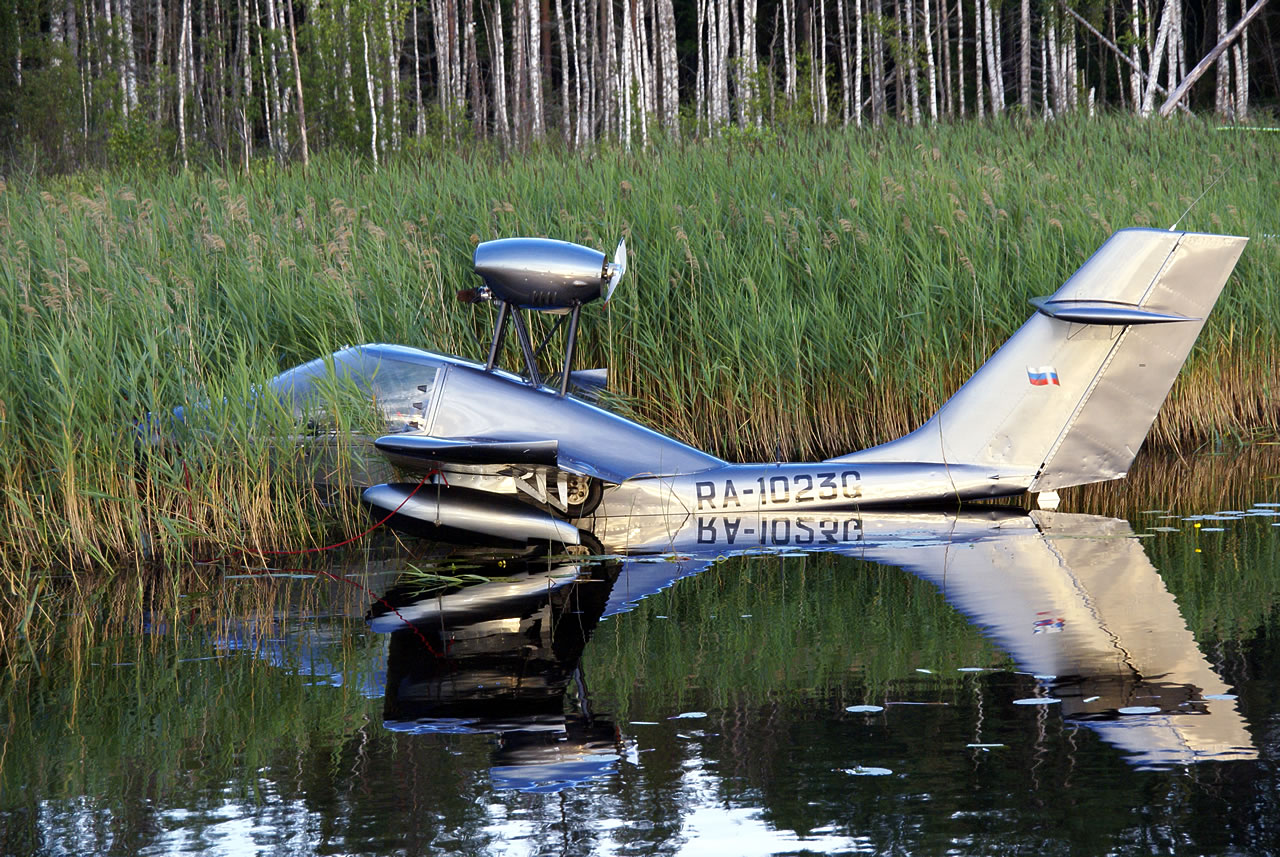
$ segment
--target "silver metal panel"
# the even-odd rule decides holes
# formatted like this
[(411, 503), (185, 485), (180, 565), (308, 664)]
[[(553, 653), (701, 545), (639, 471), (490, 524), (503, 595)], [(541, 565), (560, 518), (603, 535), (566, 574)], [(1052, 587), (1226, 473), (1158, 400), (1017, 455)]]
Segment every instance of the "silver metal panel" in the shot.
[(1035, 471), (995, 471), (984, 467), (904, 462), (854, 464), (829, 462), (814, 464), (761, 464), (729, 465), (697, 474), (660, 478), (636, 478), (606, 491), (595, 520), (613, 518), (637, 520), (646, 516), (750, 514), (790, 511), (812, 513), (883, 506), (969, 500), (1015, 495), (1024, 492)]
[(558, 463), (562, 469), (616, 483), (638, 476), (695, 473), (725, 464), (719, 459), (580, 400), (559, 397), (552, 391), (513, 383), (496, 374), (456, 362), (444, 380), (438, 396), (439, 404), (430, 430), (433, 435), (446, 438), (524, 441), (559, 440)]

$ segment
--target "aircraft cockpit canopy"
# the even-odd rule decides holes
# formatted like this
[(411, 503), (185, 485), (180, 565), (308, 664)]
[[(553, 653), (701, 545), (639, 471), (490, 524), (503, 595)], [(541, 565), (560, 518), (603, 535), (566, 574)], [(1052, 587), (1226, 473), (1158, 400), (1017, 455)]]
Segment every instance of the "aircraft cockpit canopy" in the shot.
[(328, 356), (312, 360), (278, 375), (267, 384), (267, 389), (293, 410), (295, 417), (317, 428), (331, 424), (336, 410), (371, 403), (384, 425), (369, 427), (379, 432), (401, 432), (421, 429), (429, 408), (442, 361), (424, 352), (396, 345), (365, 345), (345, 348)]

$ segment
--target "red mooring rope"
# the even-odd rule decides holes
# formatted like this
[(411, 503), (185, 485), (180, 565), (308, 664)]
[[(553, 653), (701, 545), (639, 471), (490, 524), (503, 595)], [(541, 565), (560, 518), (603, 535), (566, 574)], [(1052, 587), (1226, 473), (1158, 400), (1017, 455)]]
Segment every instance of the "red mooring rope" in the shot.
[[(206, 560), (197, 561), (197, 564), (212, 564), (228, 559), (231, 555), (294, 556), (328, 551), (347, 546), (363, 539), (388, 522), (434, 475), (439, 475), (447, 487), (447, 481), (441, 471), (435, 468), (426, 474), (396, 508), (364, 531), (342, 541), (324, 546), (291, 550), (267, 550), (242, 547), (233, 548), (226, 554)], [(258, 571), (248, 570), (249, 574), (256, 576), (277, 573), (298, 573), (323, 575), (337, 582), (346, 583), (362, 591), (375, 601), (383, 605), (413, 631), (429, 652), (437, 658), (444, 657), (434, 649), (418, 628), (403, 617), (396, 608), (384, 598), (377, 595), (363, 584), (344, 575), (338, 575), (323, 569), (288, 568)]]

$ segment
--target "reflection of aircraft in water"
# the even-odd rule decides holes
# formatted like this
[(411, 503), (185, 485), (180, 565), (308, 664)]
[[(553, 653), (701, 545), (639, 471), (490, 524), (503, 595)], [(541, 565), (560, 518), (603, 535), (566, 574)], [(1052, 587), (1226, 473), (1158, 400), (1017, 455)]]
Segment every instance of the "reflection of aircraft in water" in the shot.
[[(514, 783), (569, 782), (613, 766), (618, 749), (612, 725), (591, 719), (587, 710), (563, 715), (565, 689), (573, 686), (582, 705), (586, 689), (576, 683), (575, 667), (598, 617), (628, 611), (637, 601), (709, 566), (720, 555), (766, 551), (823, 550), (904, 569), (938, 587), (948, 602), (1008, 652), (1022, 669), (1041, 678), (1044, 692), (1058, 700), (1063, 717), (1082, 722), (1142, 766), (1257, 757), (1248, 731), (1221, 681), (1199, 650), (1174, 601), (1126, 521), (1083, 515), (990, 508), (947, 513), (928, 511), (809, 516), (783, 515), (640, 517), (628, 525), (618, 522), (595, 533), (609, 550), (634, 554), (602, 565), (552, 563), (497, 581), (412, 600), (393, 598), (399, 616), (379, 607), (371, 621), (374, 630), (392, 632), (386, 711), (389, 727), (411, 731), (478, 731), (502, 733), (505, 743), (496, 760)], [(508, 750), (522, 743), (522, 768)]]
[[(1169, 764), (1257, 757), (1252, 741), (1223, 683), (1201, 653), (1176, 604), (1126, 520), (1041, 511), (990, 510), (946, 512), (882, 512), (843, 516), (711, 515), (610, 521), (598, 535), (610, 550), (669, 551), (679, 556), (766, 550), (830, 550), (859, 559), (899, 567), (936, 585), (949, 603), (997, 642), (1025, 671), (1045, 678), (1065, 717), (1081, 720), (1140, 764)], [(707, 562), (695, 558), (676, 563), (682, 575), (698, 572)], [(633, 566), (627, 564), (614, 590), (626, 591)], [(613, 607), (623, 609), (635, 594), (610, 600)], [(654, 575), (654, 565), (639, 567), (638, 578)], [(652, 579), (638, 590), (656, 588)]]
[[(616, 767), (622, 743), (615, 724), (592, 713), (579, 660), (604, 607), (618, 564), (583, 565), (533, 560), (526, 565), (512, 561), (488, 570), (502, 579), (424, 594), (405, 588), (394, 590), (371, 609), (371, 629), (390, 634), (383, 723), (391, 730), (420, 733), (490, 733), (500, 736), (491, 772), (495, 787), (537, 791), (557, 790), (612, 772)], [(572, 686), (576, 710), (565, 712), (565, 695)]]

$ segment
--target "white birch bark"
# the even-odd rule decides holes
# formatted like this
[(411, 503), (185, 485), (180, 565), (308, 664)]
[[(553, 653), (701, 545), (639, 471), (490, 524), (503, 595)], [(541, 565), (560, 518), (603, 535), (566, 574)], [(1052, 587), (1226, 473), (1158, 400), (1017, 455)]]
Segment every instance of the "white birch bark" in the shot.
[(1069, 71), (1067, 92), (1066, 92), (1068, 108), (1073, 112), (1078, 109), (1081, 88), (1079, 74), (1079, 53), (1077, 39), (1077, 25), (1075, 19), (1069, 19), (1066, 23), (1066, 36), (1064, 48), (1067, 53), (1067, 66)]
[(1140, 0), (1132, 0), (1130, 19), (1130, 33), (1132, 41), (1130, 48), (1131, 69), (1130, 76), (1130, 90), (1135, 112), (1139, 112), (1142, 99), (1142, 85), (1141, 62), (1139, 50), (1140, 32)]
[(572, 106), (570, 101), (571, 85), (571, 71), (569, 59), (569, 44), (567, 40), (567, 28), (564, 13), (563, 0), (555, 0), (554, 9), (557, 31), (561, 77), (560, 114), (562, 139), (567, 144), (571, 144), (572, 122)]
[(295, 16), (291, 0), (282, 0), (286, 5), (290, 35), (290, 41), (296, 92), (298, 103), (298, 116), (299, 136), (302, 158), (304, 169), (309, 166), (309, 149), (305, 113), (305, 109), (297, 43)]
[(617, 79), (620, 73), (619, 48), (613, 3), (608, 0), (601, 0), (599, 7), (599, 25), (601, 37), (599, 90), (600, 98), (598, 109), (602, 122), (602, 133), (607, 136), (621, 132), (618, 123), (620, 112), (617, 97), (618, 86)]
[(583, 97), (584, 58), (585, 46), (582, 41), (579, 23), (580, 15), (580, 0), (570, 0), (569, 34), (573, 48), (571, 52), (574, 74), (574, 120), (571, 140), (574, 148), (580, 148), (585, 141), (584, 132), (586, 113)]
[(244, 167), (248, 169), (252, 153), (252, 127), (249, 116), (249, 107), (253, 98), (253, 83), (249, 41), (249, 8), (247, 0), (240, 0), (239, 5), (240, 25), (238, 35), (238, 49), (242, 92), (239, 105), (240, 130)]
[[(400, 45), (392, 19), (398, 18), (395, 0), (383, 0), (383, 19), (387, 66), (387, 82), (390, 111), (387, 141), (391, 151), (398, 151), (401, 146), (400, 97), (399, 88), (399, 67)], [(457, 51), (456, 38), (451, 45), (451, 54)], [(282, 3), (288, 3), (292, 0), (281, 0)]]
[(883, 124), (886, 112), (885, 93), (886, 87), (884, 21), (882, 0), (871, 0), (871, 9), (872, 15), (871, 28), (871, 103), (873, 124), (878, 127)]
[(663, 127), (673, 137), (678, 136), (678, 117), (679, 103), (678, 80), (678, 62), (674, 8), (672, 0), (657, 0), (658, 36), (658, 73), (660, 80), (660, 114)]
[(511, 114), (513, 129), (513, 139), (518, 143), (525, 142), (531, 139), (531, 121), (528, 103), (528, 91), (529, 63), (527, 58), (529, 39), (526, 0), (516, 0), (512, 7), (513, 24), (512, 29), (512, 50), (511, 65), (512, 69)]
[(1050, 101), (1050, 82), (1051, 64), (1048, 33), (1052, 25), (1047, 20), (1044, 27), (1044, 35), (1040, 42), (1040, 48), (1042, 75), (1041, 98), (1041, 110), (1042, 120), (1046, 123), (1052, 119), (1054, 114)]
[(794, 0), (783, 0), (782, 7), (784, 45), (784, 94), (788, 105), (794, 105), (797, 94), (797, 67), (795, 25), (795, 5)]
[(982, 10), (984, 5), (984, 0), (974, 0), (975, 26), (975, 83), (976, 115), (980, 118), (985, 115), (985, 105), (984, 92), (986, 72), (986, 63), (985, 63), (987, 39), (985, 33)]
[(1045, 72), (1046, 78), (1044, 89), (1052, 94), (1052, 98), (1045, 97), (1051, 105), (1049, 113), (1054, 114), (1060, 113), (1063, 108), (1063, 78), (1060, 60), (1058, 37), (1057, 16), (1051, 13), (1046, 19), (1047, 64)]
[(1239, 42), (1233, 47), (1236, 69), (1236, 83), (1235, 116), (1237, 120), (1244, 120), (1248, 114), (1248, 62), (1247, 29), (1239, 38)]
[(190, 32), (189, 22), (190, 18), (190, 0), (183, 0), (182, 19), (180, 32), (177, 84), (178, 106), (177, 114), (180, 148), (184, 169), (189, 168), (185, 117), (186, 107), (186, 75), (187, 65), (185, 59), (187, 52), (187, 42)]
[(818, 125), (826, 126), (829, 119), (829, 102), (826, 69), (827, 40), (826, 31), (826, 0), (817, 0), (816, 40), (813, 46), (813, 53), (815, 58), (816, 78), (817, 83), (816, 92), (818, 111)]
[(929, 111), (931, 120), (936, 122), (939, 114), (938, 83), (937, 64), (935, 59), (931, 7), (932, 0), (923, 0), (922, 4), (924, 13), (923, 28), (923, 35), (925, 40), (926, 62), (926, 73), (929, 101)]
[(1031, 72), (1032, 47), (1031, 40), (1031, 27), (1030, 0), (1021, 0), (1020, 15), (1020, 103), (1026, 116), (1030, 114), (1032, 105)]
[(641, 11), (637, 19), (637, 34), (638, 38), (637, 53), (639, 60), (639, 73), (642, 85), (644, 121), (642, 129), (643, 142), (647, 147), (649, 140), (649, 127), (658, 110), (658, 99), (656, 75), (656, 52), (657, 35), (654, 29), (656, 21), (656, 0), (640, 0)]
[(138, 105), (137, 86), (137, 68), (134, 42), (132, 0), (119, 0), (120, 6), (117, 18), (119, 29), (119, 37), (123, 46), (123, 79), (125, 116), (130, 115)]
[(836, 0), (837, 10), (837, 23), (841, 76), (841, 119), (842, 125), (847, 127), (851, 121), (851, 90), (852, 76), (849, 64), (849, 49), (847, 37), (847, 21), (845, 0)]
[(421, 138), (425, 133), (426, 124), (425, 111), (425, 106), (422, 98), (419, 14), (418, 2), (411, 0), (413, 4), (412, 13), (414, 86), (415, 110), (415, 137)]
[(732, 0), (714, 0), (717, 7), (716, 52), (716, 98), (718, 111), (717, 120), (718, 125), (723, 126), (727, 125), (730, 119), (729, 102), (729, 60), (731, 37), (731, 31), (729, 10)]
[(504, 27), (502, 12), (502, 0), (493, 0), (493, 14), (490, 35), (492, 74), (493, 110), (494, 114), (493, 119), (497, 134), (504, 144), (509, 146), (512, 142), (511, 125), (508, 108), (508, 94), (507, 90)]
[(994, 61), (991, 70), (993, 74), (992, 79), (992, 102), (996, 112), (1002, 113), (1007, 103), (1003, 79), (1002, 24), (1000, 15), (993, 9), (991, 0), (986, 0), (986, 11), (991, 32), (991, 42), (993, 50)]
[(915, 0), (902, 0), (907, 38), (907, 53), (905, 60), (907, 67), (907, 84), (909, 88), (908, 96), (910, 101), (910, 120), (913, 125), (918, 125), (921, 119), (920, 100), (918, 74), (918, 57), (914, 11)]
[(1147, 81), (1140, 109), (1140, 115), (1144, 117), (1150, 116), (1154, 109), (1154, 101), (1156, 96), (1157, 84), (1165, 57), (1165, 49), (1171, 28), (1173, 0), (1165, 0), (1156, 42), (1151, 52), (1151, 59), (1147, 76)]
[(957, 0), (957, 11), (956, 76), (957, 80), (956, 87), (958, 99), (958, 116), (962, 118), (966, 113), (966, 88), (964, 71), (965, 65), (964, 47), (965, 43), (964, 12), (962, 0)]
[(633, 73), (633, 39), (632, 35), (633, 19), (633, 0), (623, 0), (622, 7), (621, 62), (618, 83), (619, 88), (618, 95), (621, 112), (620, 120), (624, 147), (630, 149), (633, 126), (633, 95), (632, 91)]
[(538, 0), (528, 0), (527, 6), (529, 43), (528, 52), (529, 109), (531, 117), (531, 128), (534, 139), (541, 139), (544, 135), (544, 124), (540, 53), (540, 21)]
[(378, 130), (378, 119), (373, 72), (369, 56), (368, 24), (367, 19), (362, 23), (361, 32), (363, 46), (367, 93), (369, 102), (371, 135), (370, 140), (371, 152), (375, 168), (378, 164), (379, 139)]
[(863, 109), (862, 90), (864, 53), (863, 0), (854, 0), (855, 6), (855, 21), (854, 26), (855, 40), (854, 63), (854, 98), (854, 122), (857, 127), (862, 127)]

